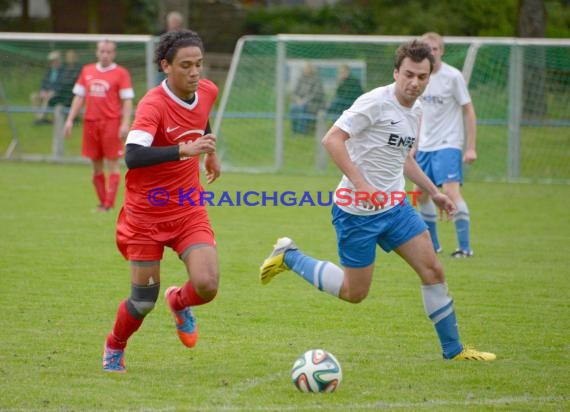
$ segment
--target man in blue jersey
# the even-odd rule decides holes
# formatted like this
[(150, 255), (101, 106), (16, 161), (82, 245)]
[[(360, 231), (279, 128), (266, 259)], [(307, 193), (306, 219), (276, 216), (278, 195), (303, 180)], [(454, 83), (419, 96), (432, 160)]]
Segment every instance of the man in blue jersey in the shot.
[[(444, 44), (440, 34), (430, 32), (423, 35), (421, 40), (428, 44), (435, 59), (434, 68), (428, 84), (421, 98), (423, 114), (417, 153), (414, 157), (424, 172), (436, 186), (441, 187), (444, 193), (448, 195), (458, 208), (454, 218), (458, 247), (450, 256), (457, 258), (470, 257), (474, 255), (470, 245), (470, 215), (468, 207), (460, 192), (460, 188), (463, 182), (462, 162), (469, 164), (476, 160), (476, 114), (464, 79), (460, 71), (441, 61), (444, 50)], [(442, 251), (437, 234), (437, 207), (425, 193), (418, 197), (421, 216), (428, 227), (434, 248), (438, 254)], [(464, 143), (464, 135), (468, 140)]]
[(450, 215), (455, 214), (455, 204), (437, 188), (421, 170), (409, 152), (419, 132), (422, 107), (417, 100), (424, 90), (433, 69), (434, 59), (427, 44), (419, 41), (402, 44), (397, 50), (394, 71), (394, 83), (373, 90), (360, 96), (351, 107), (343, 113), (323, 138), (323, 144), (343, 175), (335, 193), (343, 192), (342, 203), (337, 195), (332, 210), (332, 220), (336, 230), (338, 251), (342, 268), (330, 262), (315, 259), (302, 253), (291, 239), (285, 237), (278, 240), (271, 254), (260, 267), (260, 279), (263, 285), (269, 283), (277, 274), (290, 269), (319, 289), (348, 302), (359, 303), (367, 296), (371, 285), (377, 244), (387, 252), (395, 250), (420, 276), (424, 307), (437, 332), (445, 359), (492, 361), (496, 355), (463, 346), (460, 341), (452, 299), (449, 295), (442, 266), (436, 256), (425, 224), (407, 200), (394, 202), (392, 194), (403, 194), (406, 176), (429, 195), (436, 205)]

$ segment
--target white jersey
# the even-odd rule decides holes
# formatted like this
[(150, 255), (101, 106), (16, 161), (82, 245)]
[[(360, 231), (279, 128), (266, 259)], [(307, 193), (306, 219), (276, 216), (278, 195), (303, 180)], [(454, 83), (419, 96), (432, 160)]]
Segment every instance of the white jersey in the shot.
[[(345, 143), (351, 160), (358, 168), (364, 178), (378, 190), (389, 196), (393, 193), (403, 193), (405, 189), (405, 180), (403, 172), (403, 166), (408, 153), (417, 137), (421, 116), (421, 106), (418, 100), (411, 108), (403, 107), (398, 101), (395, 95), (395, 84), (377, 88), (360, 96), (349, 109), (345, 110), (334, 124), (350, 135)], [(343, 176), (335, 192), (335, 201), (340, 208), (348, 213), (359, 215), (370, 215), (384, 212), (399, 203), (389, 201), (378, 211), (364, 209), (361, 204), (356, 206), (354, 197), (355, 187), (347, 177)], [(343, 196), (350, 194), (352, 201), (348, 202), (344, 199), (339, 199), (336, 195), (341, 188)]]
[(467, 86), (461, 72), (448, 64), (442, 63), (440, 69), (431, 75), (429, 82), (420, 99), (422, 103), (423, 113), (418, 150), (423, 151), (433, 151), (448, 148), (454, 148), (463, 149), (464, 135), (463, 110), (462, 106), (471, 102)]

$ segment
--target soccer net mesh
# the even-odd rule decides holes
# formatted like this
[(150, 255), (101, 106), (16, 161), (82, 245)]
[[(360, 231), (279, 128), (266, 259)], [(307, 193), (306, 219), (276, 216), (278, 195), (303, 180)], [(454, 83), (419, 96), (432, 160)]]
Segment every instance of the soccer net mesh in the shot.
[[(322, 149), (320, 139), (338, 116), (326, 108), (334, 101), (340, 67), (348, 67), (364, 91), (392, 82), (394, 52), (400, 43), (412, 37), (279, 35), (275, 36), (246, 36), (238, 42), (230, 70), (215, 113), (214, 130), (220, 138), (219, 149), (226, 170), (312, 174), (338, 174)], [(570, 182), (570, 40), (550, 40), (459, 38), (448, 37), (446, 41), (444, 61), (462, 70), (468, 81), (478, 118), (478, 161), (466, 170), (467, 179), (522, 179)], [(80, 65), (94, 62), (96, 41), (109, 38), (117, 43), (117, 62), (130, 70), (135, 91), (135, 104), (159, 79), (152, 60), (156, 38), (148, 36), (36, 34), (0, 33), (0, 152), (7, 158), (38, 159), (73, 161), (80, 159), (82, 124), (79, 119), (71, 139), (62, 140), (56, 114), (57, 105), (49, 105), (46, 110), (48, 122), (36, 123), (38, 109), (32, 100), (49, 65), (48, 54), (58, 51), (63, 65), (69, 50), (74, 52)], [(307, 62), (314, 66), (323, 86), (322, 106), (315, 114), (290, 115), (289, 109), (295, 84)], [(310, 125), (301, 133), (292, 133), (293, 120), (301, 120)], [(207, 68), (208, 54), (206, 50), (205, 63)]]
[[(75, 77), (83, 65), (96, 62), (95, 50), (97, 42), (104, 39), (114, 40), (117, 45), (116, 63), (126, 67), (130, 71), (137, 102), (156, 79), (156, 70), (152, 62), (155, 39), (150, 36), (33, 34), (17, 33), (0, 33), (0, 125), (0, 149), (5, 157), (12, 158), (60, 160), (80, 160), (82, 125), (80, 118), (74, 130), (72, 139), (66, 140), (61, 139), (58, 121), (66, 116), (68, 107), (73, 96), (71, 90), (75, 81)], [(42, 108), (38, 93), (47, 71), (56, 56), (60, 62), (59, 70), (61, 74), (65, 69), (69, 75), (65, 80), (61, 78), (53, 99), (48, 100), (48, 105)], [(56, 109), (62, 105), (60, 116), (56, 116)]]
[[(245, 36), (238, 43), (217, 113), (214, 131), (218, 133), (223, 161), (227, 168), (238, 170), (312, 174), (338, 173), (320, 147), (320, 139), (338, 116), (327, 110), (334, 98), (340, 66), (348, 66), (365, 91), (393, 82), (393, 65), (395, 48), (412, 37), (279, 35), (275, 36)], [(548, 40), (457, 38), (446, 39), (444, 61), (462, 70), (468, 82), (478, 119), (478, 161), (466, 170), (467, 179), (523, 179), (570, 182), (570, 40)], [(321, 80), (325, 99), (317, 112), (302, 115), (311, 127), (295, 134), (292, 125), (300, 116), (289, 111), (295, 84), (307, 62), (312, 64)]]

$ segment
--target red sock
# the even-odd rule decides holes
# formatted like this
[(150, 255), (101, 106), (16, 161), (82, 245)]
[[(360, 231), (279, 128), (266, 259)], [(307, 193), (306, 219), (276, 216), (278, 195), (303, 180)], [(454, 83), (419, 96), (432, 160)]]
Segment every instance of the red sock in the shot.
[(119, 304), (119, 305), (114, 326), (112, 332), (107, 337), (106, 343), (109, 348), (114, 349), (123, 349), (126, 347), (128, 338), (138, 330), (144, 319), (136, 319), (127, 311), (126, 304), (126, 299)]
[(187, 281), (180, 289), (177, 295), (178, 299), (176, 299), (174, 310), (181, 310), (189, 306), (198, 306), (210, 302), (215, 296), (215, 295), (208, 299), (203, 298), (199, 296), (191, 282)]
[(109, 176), (109, 185), (106, 193), (106, 197), (104, 201), (103, 205), (108, 208), (113, 208), (114, 206), (117, 193), (121, 178), (120, 173), (111, 173)]
[(97, 196), (99, 200), (99, 204), (102, 205), (104, 204), (106, 197), (106, 184), (105, 179), (106, 181), (105, 174), (103, 173), (93, 174), (92, 180)]

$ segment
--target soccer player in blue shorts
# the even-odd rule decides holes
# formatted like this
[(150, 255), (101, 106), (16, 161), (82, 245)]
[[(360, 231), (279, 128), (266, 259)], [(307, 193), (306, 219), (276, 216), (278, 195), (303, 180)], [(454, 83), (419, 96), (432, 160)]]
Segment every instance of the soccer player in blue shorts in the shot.
[(457, 210), (449, 197), (441, 192), (422, 171), (409, 152), (419, 132), (421, 113), (421, 107), (417, 100), (426, 87), (433, 69), (434, 59), (427, 44), (416, 40), (399, 46), (394, 69), (394, 83), (373, 90), (360, 96), (339, 118), (323, 138), (323, 144), (343, 175), (335, 193), (335, 203), (332, 209), (332, 222), (336, 229), (338, 253), (343, 267), (305, 255), (291, 239), (285, 237), (278, 240), (271, 254), (260, 267), (260, 278), (263, 285), (269, 283), (275, 275), (290, 269), (319, 289), (348, 302), (359, 303), (367, 296), (372, 280), (377, 245), (387, 252), (395, 250), (420, 276), (424, 307), (436, 330), (445, 359), (490, 361), (496, 358), (495, 354), (476, 350), (461, 344), (452, 299), (449, 295), (442, 266), (435, 254), (426, 225), (407, 200), (394, 201), (397, 197), (391, 195), (404, 193), (405, 176), (425, 191), (436, 205), (450, 216)]
[[(423, 114), (419, 140), (415, 157), (420, 167), (436, 186), (441, 187), (444, 193), (448, 195), (458, 208), (454, 218), (458, 247), (450, 256), (457, 258), (472, 257), (473, 253), (470, 243), (470, 215), (468, 207), (460, 192), (460, 188), (463, 183), (462, 162), (469, 164), (476, 160), (476, 114), (463, 76), (459, 70), (443, 62), (444, 44), (441, 36), (436, 33), (431, 32), (423, 34), (421, 40), (430, 46), (435, 59), (434, 68), (429, 83), (420, 99), (422, 104)], [(437, 212), (436, 207), (427, 194), (423, 194), (418, 197), (421, 215), (429, 230), (434, 248), (438, 254), (442, 251), (437, 235)], [(467, 137), (464, 154), (463, 151), (465, 133)]]

